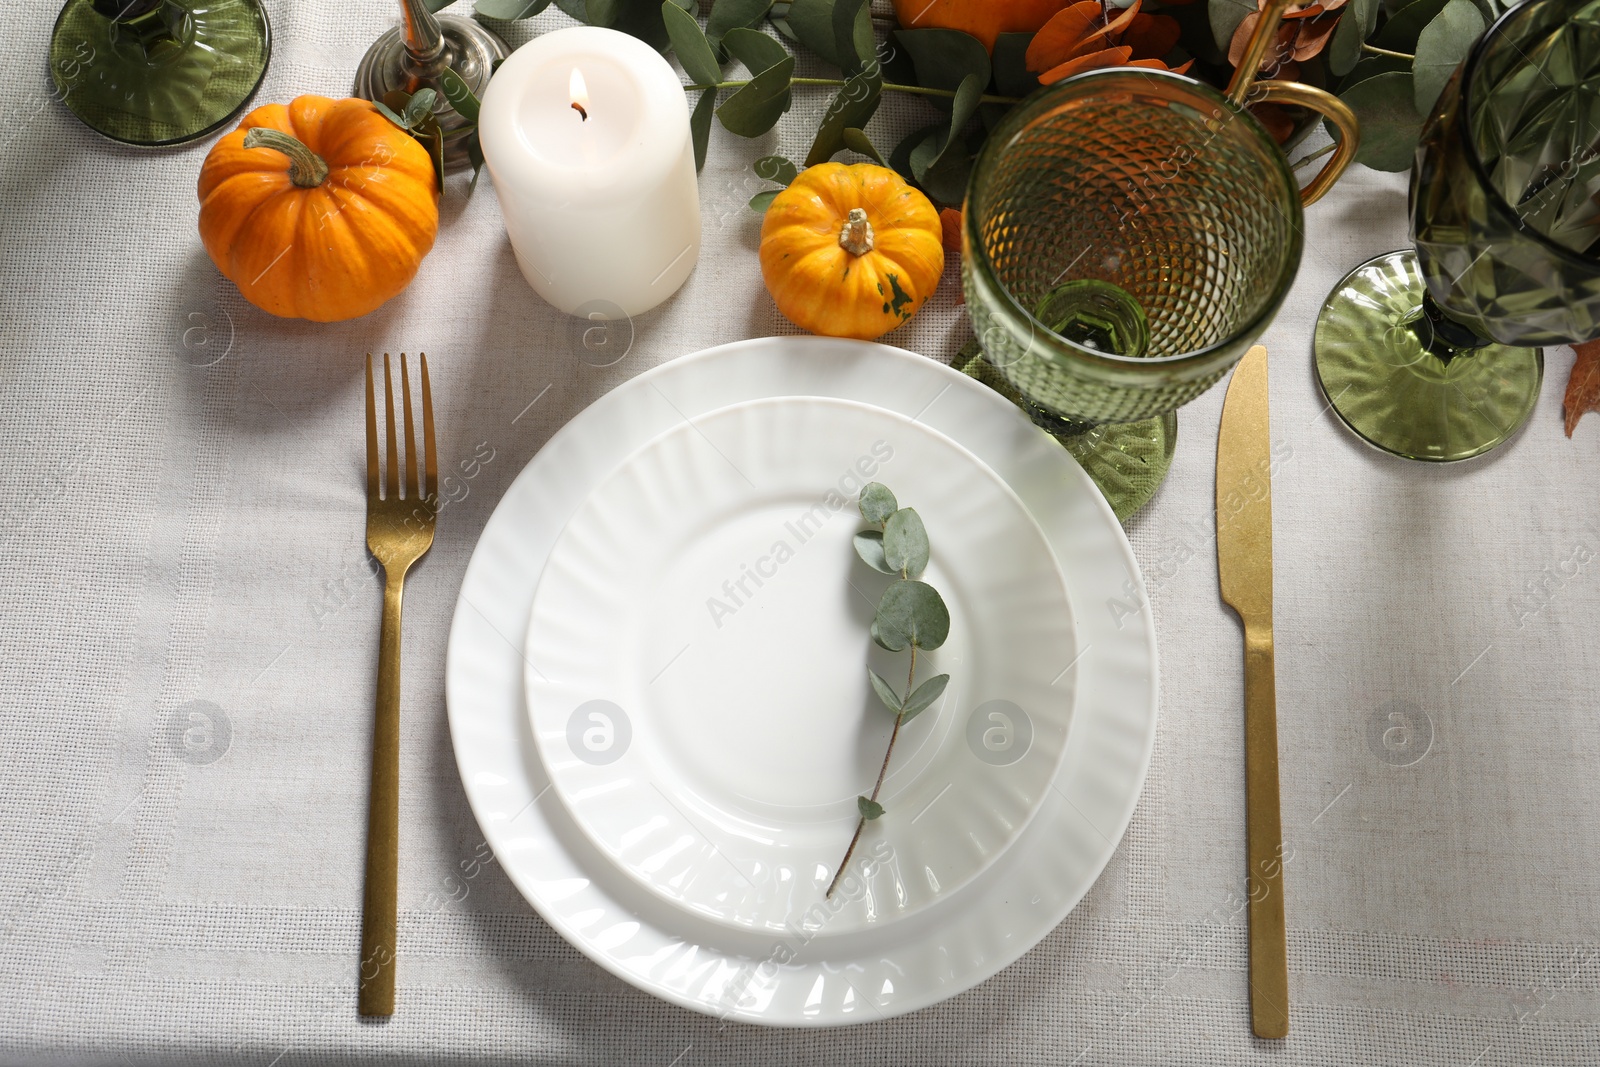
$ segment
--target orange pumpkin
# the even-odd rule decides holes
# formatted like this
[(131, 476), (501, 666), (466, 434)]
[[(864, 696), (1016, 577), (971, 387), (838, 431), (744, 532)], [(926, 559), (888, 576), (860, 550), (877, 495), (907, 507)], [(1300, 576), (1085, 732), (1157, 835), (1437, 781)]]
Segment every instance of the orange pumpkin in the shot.
[(872, 339), (898, 326), (916, 312), (938, 285), (944, 264), (941, 220), (927, 197), (903, 181), (894, 171), (874, 165), (829, 162), (808, 168), (772, 201), (766, 212), (760, 241), (760, 261), (764, 280), (780, 311), (798, 326), (817, 334)]
[(258, 107), (209, 151), (198, 181), (200, 235), (213, 262), (251, 303), (275, 315), (325, 322), (356, 318), (375, 309), (408, 286), (437, 235), (439, 194), (431, 159), (424, 148), (365, 101), (306, 95), (289, 104)]
[(1072, 0), (931, 0), (893, 0), (897, 19), (903, 28), (948, 28), (962, 31), (978, 39), (992, 52), (998, 34), (1005, 32), (1035, 32)]

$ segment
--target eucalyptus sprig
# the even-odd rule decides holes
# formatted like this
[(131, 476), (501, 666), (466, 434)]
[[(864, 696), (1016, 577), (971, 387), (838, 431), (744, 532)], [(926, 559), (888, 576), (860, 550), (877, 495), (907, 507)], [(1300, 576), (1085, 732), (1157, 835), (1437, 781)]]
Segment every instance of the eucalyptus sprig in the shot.
[[(377, 110), (420, 142), (430, 155), (441, 195), (444, 189), (444, 132), (437, 120), (435, 110), (439, 93), (431, 87), (423, 87), (413, 95), (401, 90), (390, 90), (381, 101), (373, 101)], [(464, 80), (453, 69), (445, 67), (439, 79), (445, 99), (468, 124), (462, 128), (467, 131), (466, 150), (474, 170), (473, 187), (483, 166), (483, 157), (477, 129), (481, 102)]]
[(918, 652), (936, 650), (947, 639), (950, 620), (948, 610), (937, 590), (918, 579), (929, 561), (930, 545), (922, 520), (912, 508), (900, 508), (892, 492), (876, 481), (863, 487), (858, 508), (870, 527), (855, 534), (855, 552), (872, 568), (897, 578), (881, 596), (870, 631), (873, 641), (888, 651), (910, 651), (910, 658), (904, 695), (897, 693), (892, 684), (869, 668), (870, 685), (882, 703), (896, 718), (872, 795), (857, 796), (858, 825), (825, 896), (831, 897), (844, 873), (867, 822), (881, 817), (886, 811), (878, 800), (900, 728), (941, 698), (950, 676), (942, 673), (915, 685)]

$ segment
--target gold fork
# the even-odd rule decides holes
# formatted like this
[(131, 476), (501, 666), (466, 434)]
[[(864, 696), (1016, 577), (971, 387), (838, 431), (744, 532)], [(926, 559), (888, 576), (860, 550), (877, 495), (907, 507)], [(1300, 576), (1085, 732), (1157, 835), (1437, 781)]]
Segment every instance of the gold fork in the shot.
[(402, 589), (406, 572), (432, 546), (437, 512), (437, 471), (434, 424), (426, 356), (420, 356), (423, 457), (421, 486), (405, 353), (400, 357), (405, 443), (405, 494), (401, 495), (397, 450), (394, 395), (388, 353), (384, 357), (384, 386), (386, 406), (385, 476), (380, 497), (380, 466), (372, 357), (369, 352), (366, 365), (367, 535), (368, 548), (384, 568), (385, 576), (371, 776), (358, 1011), (365, 1016), (386, 1016), (394, 1014), (396, 949)]

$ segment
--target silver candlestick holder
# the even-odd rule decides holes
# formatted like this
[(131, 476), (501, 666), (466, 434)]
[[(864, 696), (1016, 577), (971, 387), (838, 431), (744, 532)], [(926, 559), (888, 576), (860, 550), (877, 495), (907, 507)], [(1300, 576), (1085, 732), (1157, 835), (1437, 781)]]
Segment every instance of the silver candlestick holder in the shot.
[(454, 171), (470, 165), (467, 146), (472, 124), (447, 101), (439, 79), (446, 68), (453, 70), (474, 94), (481, 98), (497, 62), (509, 55), (509, 49), (499, 37), (472, 19), (431, 13), (422, 0), (400, 0), (402, 23), (379, 37), (363, 57), (356, 74), (354, 92), (359, 97), (380, 102), (389, 91), (400, 90), (413, 94), (426, 86), (438, 92), (434, 114), (443, 133), (445, 169)]

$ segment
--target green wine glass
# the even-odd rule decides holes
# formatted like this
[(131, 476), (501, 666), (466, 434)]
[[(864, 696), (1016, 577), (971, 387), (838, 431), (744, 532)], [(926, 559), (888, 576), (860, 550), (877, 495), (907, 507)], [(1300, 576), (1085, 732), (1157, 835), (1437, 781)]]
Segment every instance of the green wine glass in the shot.
[(270, 55), (270, 28), (264, 11), (257, 0), (67, 0), (56, 22), (50, 49), (50, 68), (57, 96), (83, 123), (112, 140), (142, 146), (163, 146), (194, 140), (218, 129), (243, 107), (263, 79)]
[(1600, 338), (1600, 98), (1600, 0), (1533, 0), (1506, 13), (1481, 38), (1442, 94), (1425, 127), (1412, 173), (1410, 205), (1414, 250), (1385, 254), (1358, 267), (1332, 292), (1319, 318), (1314, 347), (1318, 379), (1335, 412), (1359, 437), (1385, 451), (1410, 459), (1444, 462), (1472, 459), (1504, 443), (1526, 422), (1537, 400), (1543, 373), (1542, 346)]
[(1353, 116), (1337, 100), (1307, 86), (1276, 82), (1255, 87), (1260, 97), (1311, 106), (1333, 117), (1346, 132), (1346, 141), (1322, 174), (1302, 192), (1276, 142), (1236, 99), (1198, 81), (1169, 72), (1114, 67), (1068, 78), (1015, 107), (990, 135), (976, 163), (963, 218), (963, 277), (966, 301), (984, 357), (963, 359), (961, 369), (1001, 389), (1070, 450), (1123, 519), (1145, 503), (1163, 480), (1173, 453), (1176, 411), (1224, 376), (1269, 325), (1296, 275), (1302, 251), (1302, 204), (1322, 194), (1349, 161), (1359, 136)]

